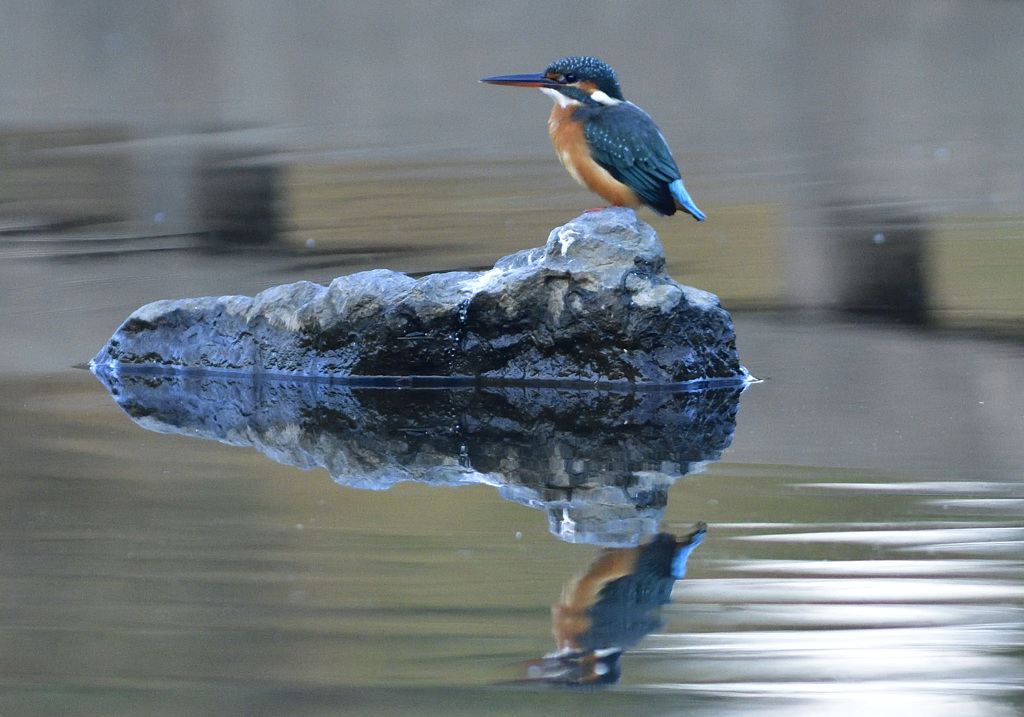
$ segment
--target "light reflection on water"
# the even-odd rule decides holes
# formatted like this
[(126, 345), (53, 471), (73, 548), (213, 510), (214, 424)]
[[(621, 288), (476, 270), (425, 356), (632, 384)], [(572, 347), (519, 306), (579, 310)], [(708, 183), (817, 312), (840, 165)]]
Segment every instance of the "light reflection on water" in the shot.
[[(886, 714), (1015, 714), (1024, 688), (1019, 664), (1024, 652), (1024, 532), (1013, 509), (994, 516), (991, 506), (974, 520), (947, 513), (944, 495), (961, 496), (968, 487), (961, 481), (931, 481), (845, 480), (837, 474), (838, 481), (787, 481), (770, 500), (823, 492), (856, 503), (865, 520), (824, 523), (813, 514), (805, 521), (719, 523), (723, 539), (742, 555), (750, 545), (756, 555), (705, 557), (704, 567), (711, 573), (678, 585), (668, 632), (652, 636), (639, 655), (665, 673), (675, 664), (683, 673), (666, 685), (648, 684), (647, 688), (764, 698), (799, 695), (809, 703), (791, 713), (860, 714), (865, 710)], [(980, 493), (1019, 495), (1020, 482), (981, 484)]]

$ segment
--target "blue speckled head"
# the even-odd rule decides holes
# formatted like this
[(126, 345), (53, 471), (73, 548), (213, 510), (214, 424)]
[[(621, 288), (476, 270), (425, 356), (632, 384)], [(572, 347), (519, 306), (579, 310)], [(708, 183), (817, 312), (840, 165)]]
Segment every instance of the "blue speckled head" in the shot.
[(586, 81), (594, 84), (598, 90), (615, 100), (624, 101), (623, 96), (614, 71), (610, 66), (593, 57), (579, 56), (560, 59), (550, 64), (544, 74), (549, 78), (563, 84), (573, 84)]

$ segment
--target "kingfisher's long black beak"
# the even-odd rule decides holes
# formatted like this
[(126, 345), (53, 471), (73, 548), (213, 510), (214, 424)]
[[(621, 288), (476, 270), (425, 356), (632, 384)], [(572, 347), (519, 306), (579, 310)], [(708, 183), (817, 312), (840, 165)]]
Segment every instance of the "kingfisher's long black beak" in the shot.
[(480, 82), (491, 84), (528, 87), (557, 87), (559, 84), (552, 80), (545, 75), (540, 73), (533, 74), (521, 74), (498, 76), (481, 79)]

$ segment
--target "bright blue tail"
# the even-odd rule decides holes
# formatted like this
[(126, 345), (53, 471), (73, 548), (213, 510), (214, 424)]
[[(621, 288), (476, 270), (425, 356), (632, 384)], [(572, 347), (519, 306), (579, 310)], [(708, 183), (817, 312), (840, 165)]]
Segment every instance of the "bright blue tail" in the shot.
[(669, 185), (669, 189), (674, 198), (678, 201), (684, 211), (686, 211), (699, 221), (706, 220), (706, 215), (697, 207), (688, 193), (681, 179), (677, 179)]
[(672, 562), (672, 574), (674, 578), (681, 579), (685, 574), (687, 560), (690, 554), (702, 541), (706, 534), (706, 529), (702, 527), (689, 538), (689, 543), (680, 547)]

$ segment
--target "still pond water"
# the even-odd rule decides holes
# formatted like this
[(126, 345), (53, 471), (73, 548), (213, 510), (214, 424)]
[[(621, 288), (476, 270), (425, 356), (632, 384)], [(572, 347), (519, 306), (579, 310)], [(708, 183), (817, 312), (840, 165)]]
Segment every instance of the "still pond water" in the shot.
[[(300, 277), (317, 280), (385, 263), (381, 257), (304, 258), (293, 252), (203, 252), (184, 239), (103, 245), (19, 235), (4, 245), (4, 369), (0, 379), (2, 521), (0, 525), (0, 713), (15, 715), (326, 714), (831, 715), (1008, 715), (1024, 713), (1024, 356), (1021, 345), (896, 324), (749, 309), (734, 311), (741, 361), (763, 381), (740, 393), (563, 396), (390, 391), (351, 393), (321, 385), (187, 386), (188, 392), (214, 391), (212, 405), (184, 398), (176, 415), (116, 396), (82, 367), (134, 307), (159, 298), (255, 291)], [(660, 531), (685, 539), (701, 521), (708, 527), (680, 579), (634, 549)], [(493, 262), (457, 247), (405, 252), (387, 265), (415, 272)], [(283, 406), (305, 420), (268, 417), (267, 408)], [(621, 577), (619, 603), (597, 592)], [(556, 656), (556, 637), (576, 645), (577, 653)], [(669, 247), (670, 273), (679, 275), (678, 248)]]

